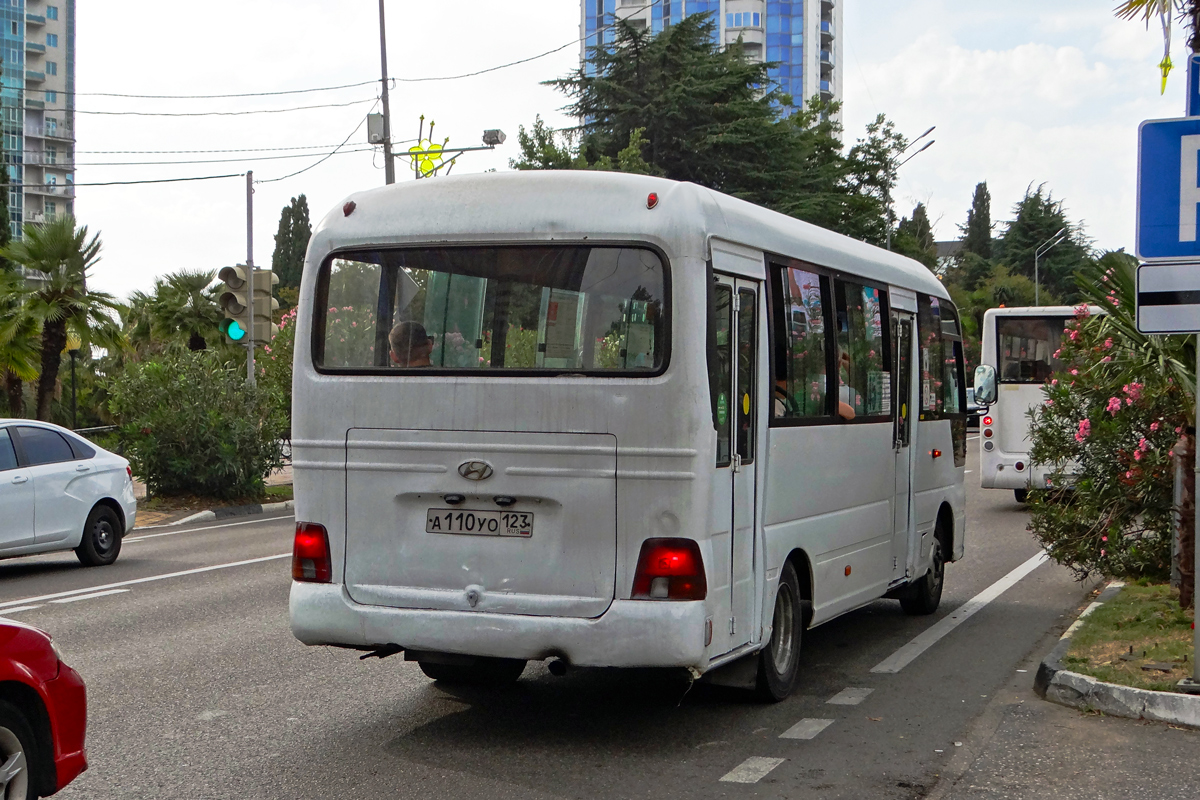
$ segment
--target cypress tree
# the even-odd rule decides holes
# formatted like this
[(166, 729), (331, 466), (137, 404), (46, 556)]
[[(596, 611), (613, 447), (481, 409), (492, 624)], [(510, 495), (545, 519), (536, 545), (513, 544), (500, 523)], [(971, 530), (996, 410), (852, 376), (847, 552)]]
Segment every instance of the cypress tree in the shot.
[(292, 198), (289, 204), (282, 209), (278, 230), (275, 236), (275, 248), (272, 258), (272, 271), (278, 275), (280, 288), (299, 288), (305, 256), (312, 230), (306, 196), (302, 194)]
[(968, 212), (966, 225), (959, 227), (962, 233), (963, 251), (976, 254), (984, 259), (992, 259), (992, 233), (993, 225), (991, 221), (990, 206), (991, 197), (986, 182), (981, 182), (976, 186), (971, 208)]

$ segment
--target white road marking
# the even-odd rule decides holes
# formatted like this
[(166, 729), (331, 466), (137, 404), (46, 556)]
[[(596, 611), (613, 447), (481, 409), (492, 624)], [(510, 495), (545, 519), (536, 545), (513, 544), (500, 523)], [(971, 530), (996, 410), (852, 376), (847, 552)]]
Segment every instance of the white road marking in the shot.
[(197, 568), (176, 572), (123, 581), (105, 585), (67, 591), (36, 597), (31, 597), (0, 603), (0, 613), (14, 606), (55, 600), (59, 598), (76, 596), (110, 589), (147, 583), (204, 573), (213, 571), (283, 559), (292, 557), (291, 552), (282, 554), (229, 563)]
[[(271, 518), (229, 523), (198, 528), (179, 530), (171, 530), (167, 532), (122, 538), (123, 544), (152, 538), (204, 531), (251, 524), (260, 524), (274, 521), (294, 518), (294, 514)], [(150, 526), (145, 528), (135, 528), (135, 531), (146, 530), (168, 526)]]
[(71, 603), (93, 599), (112, 595), (131, 592), (126, 587), (119, 589), (112, 589), (105, 591), (94, 592), (89, 594), (79, 595), (50, 601), (53, 603), (60, 604)]
[(726, 782), (749, 784), (756, 783), (787, 759), (760, 757), (752, 757), (747, 759), (739, 766), (722, 777), (719, 781)]
[(871, 673), (897, 673), (956, 628), (1050, 558), (1044, 551), (1028, 560), (938, 622), (920, 634), (872, 669)]
[(41, 605), (27, 605), (4, 609), (3, 613), (6, 615), (36, 609), (41, 607)]
[(874, 690), (870, 688), (847, 688), (840, 692), (828, 701), (827, 704), (842, 705), (858, 705), (870, 695)]
[(830, 719), (803, 719), (783, 733), (779, 738), (786, 739), (809, 740), (814, 738), (836, 720)]
[(973, 470), (965, 470), (965, 474), (971, 474), (975, 471)]

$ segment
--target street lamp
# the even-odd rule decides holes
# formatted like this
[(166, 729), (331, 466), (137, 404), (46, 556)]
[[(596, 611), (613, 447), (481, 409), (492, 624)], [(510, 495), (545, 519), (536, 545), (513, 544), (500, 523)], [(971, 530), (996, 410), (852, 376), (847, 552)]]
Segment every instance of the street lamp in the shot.
[[(891, 220), (893, 215), (892, 208), (891, 186), (889, 182), (885, 189), (885, 209), (887, 218), (886, 249), (891, 251), (892, 233)], [(921, 153), (930, 148), (937, 140), (931, 140), (892, 168), (893, 173)], [(935, 130), (937, 126), (932, 126), (923, 133), (914, 139), (898, 154), (897, 158), (905, 153), (920, 141), (929, 135)], [(894, 160), (890, 159), (889, 164)]]
[(1051, 249), (1064, 241), (1067, 237), (1068, 228), (1064, 226), (1035, 250), (1035, 306), (1040, 306), (1040, 275), (1039, 266), (1040, 258), (1044, 255)]

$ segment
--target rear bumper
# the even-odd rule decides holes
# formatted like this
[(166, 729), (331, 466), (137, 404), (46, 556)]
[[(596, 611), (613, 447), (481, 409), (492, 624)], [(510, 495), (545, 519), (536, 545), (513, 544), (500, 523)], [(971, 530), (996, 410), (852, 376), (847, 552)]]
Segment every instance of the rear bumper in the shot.
[(57, 678), (45, 684), (48, 700), (48, 711), (54, 738), (54, 753), (57, 789), (61, 790), (87, 768), (85, 740), (87, 712), (86, 691), (83, 681), (77, 672), (63, 663)]
[(366, 647), (393, 643), (409, 649), (530, 660), (558, 657), (577, 667), (691, 667), (703, 672), (708, 665), (704, 644), (706, 610), (704, 602), (614, 601), (603, 615), (594, 619), (542, 617), (474, 612), (440, 611), (368, 606), (355, 603), (338, 584), (293, 583), (289, 600), (292, 633), (304, 644)]

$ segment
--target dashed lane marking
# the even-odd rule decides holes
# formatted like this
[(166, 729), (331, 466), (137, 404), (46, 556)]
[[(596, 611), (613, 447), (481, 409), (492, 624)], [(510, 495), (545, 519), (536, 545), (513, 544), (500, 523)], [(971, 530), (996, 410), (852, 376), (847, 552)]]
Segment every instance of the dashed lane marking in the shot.
[(871, 673), (897, 673), (928, 649), (1049, 559), (1048, 554), (1044, 551), (1029, 559), (950, 614), (920, 634), (872, 669)]
[(7, 615), (15, 613), (37, 609), (43, 607), (40, 605), (27, 605), (4, 609), (2, 614)]
[(827, 701), (827, 704), (840, 705), (857, 705), (863, 702), (874, 690), (870, 688), (847, 688), (842, 691)]
[(0, 613), (5, 613), (7, 609), (18, 606), (55, 600), (61, 598), (90, 594), (111, 589), (136, 585), (237, 567), (279, 560), (292, 557), (292, 553), (287, 553), (192, 569), (117, 582), (105, 585), (90, 587), (34, 597), (29, 597), (0, 603)]
[(755, 784), (787, 759), (760, 757), (752, 757), (747, 759), (740, 765), (721, 778), (721, 782), (748, 784)]
[(832, 724), (836, 720), (828, 719), (802, 719), (778, 737), (784, 739), (809, 740), (814, 738), (826, 728)]
[(75, 596), (49, 601), (56, 604), (62, 604), (71, 603), (124, 593), (130, 592), (129, 588), (121, 588), (119, 589), (112, 589), (105, 591), (94, 592), (87, 594)]

